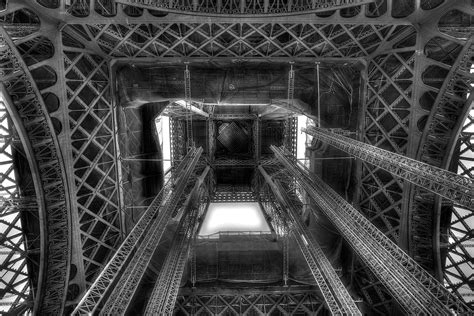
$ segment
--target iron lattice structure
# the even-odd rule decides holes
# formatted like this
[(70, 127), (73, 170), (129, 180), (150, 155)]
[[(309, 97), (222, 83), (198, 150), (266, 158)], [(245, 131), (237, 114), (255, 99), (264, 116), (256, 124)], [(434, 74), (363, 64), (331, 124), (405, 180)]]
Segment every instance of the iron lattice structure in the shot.
[[(11, 101), (5, 105), (18, 134), (33, 178), (28, 197), (35, 197), (37, 204), (28, 204), (32, 214), (38, 214), (40, 230), (33, 236), (24, 236), (25, 258), (38, 258), (40, 265), (28, 264), (29, 274), (38, 277), (29, 287), (17, 288), (10, 283), (5, 284), (3, 298), (14, 296), (23, 297), (10, 305), (12, 311), (28, 306), (36, 313), (55, 314), (69, 312), (105, 265), (128, 231), (124, 207), (129, 205), (126, 161), (121, 161), (120, 136), (117, 123), (122, 112), (118, 109), (112, 67), (116, 62), (182, 61), (197, 62), (210, 59), (242, 59), (292, 61), (359, 60), (364, 63), (363, 107), (357, 132), (359, 141), (454, 172), (459, 160), (459, 174), (472, 178), (472, 168), (465, 165), (472, 155), (472, 130), (471, 93), (473, 48), (471, 3), (466, 0), (378, 0), (361, 6), (359, 1), (338, 10), (307, 11), (309, 5), (295, 1), (296, 8), (287, 6), (284, 12), (271, 11), (281, 2), (241, 2), (237, 12), (226, 11), (224, 15), (209, 13), (209, 2), (192, 2), (183, 7), (167, 8), (166, 12), (125, 5), (111, 0), (50, 0), (20, 1), (0, 1), (0, 78)], [(360, 166), (360, 189), (354, 201), (363, 214), (380, 230), (439, 280), (445, 280), (452, 291), (467, 300), (472, 293), (468, 288), (469, 278), (464, 267), (473, 258), (466, 245), (472, 235), (472, 210), (467, 210), (385, 172), (378, 167), (362, 162)], [(391, 296), (362, 265), (355, 265), (354, 274), (361, 295), (374, 311), (384, 314), (390, 310)], [(203, 21), (180, 12), (191, 9), (204, 16), (212, 14), (212, 19)], [(172, 145), (174, 157), (184, 157), (183, 141)], [(176, 120), (171, 126), (185, 139), (184, 121)], [(1, 268), (14, 266), (17, 255), (8, 255)], [(442, 226), (441, 217), (452, 214), (451, 227)], [(21, 279), (24, 269), (11, 269), (12, 279)], [(182, 296), (178, 301), (179, 308), (188, 308), (181, 303), (192, 298)], [(8, 196), (2, 203), (2, 211), (10, 208)], [(18, 227), (14, 220), (6, 224), (10, 230)], [(3, 146), (1, 154), (10, 155), (9, 146)], [(271, 20), (257, 16), (261, 9)], [(231, 10), (237, 2), (224, 2)], [(40, 252), (39, 258), (28, 252)], [(209, 143), (209, 152), (215, 149)]]
[(256, 290), (245, 292), (241, 292), (229, 291), (217, 294), (211, 289), (201, 291), (197, 293), (193, 293), (188, 291), (181, 291), (178, 296), (175, 308), (176, 315), (212, 314), (223, 315), (239, 315), (257, 313), (263, 314), (284, 315), (296, 315), (300, 314), (323, 315), (325, 314), (324, 306), (311, 287), (300, 286), (295, 288), (289, 288), (285, 291), (280, 289), (271, 290), (271, 289)]

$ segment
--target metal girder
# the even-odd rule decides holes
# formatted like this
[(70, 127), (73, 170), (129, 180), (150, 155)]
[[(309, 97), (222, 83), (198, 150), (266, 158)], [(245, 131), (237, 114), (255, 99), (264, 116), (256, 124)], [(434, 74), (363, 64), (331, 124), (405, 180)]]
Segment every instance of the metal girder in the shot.
[[(141, 280), (142, 279), (156, 249), (160, 241), (160, 237), (164, 230), (163, 225), (158, 225), (161, 223), (155, 223), (155, 227), (151, 228), (138, 250), (134, 255), (116, 286), (108, 298), (103, 308), (100, 313), (102, 315), (116, 315), (125, 313)], [(195, 201), (199, 196), (199, 191), (209, 171), (208, 166), (199, 177), (184, 203), (182, 212), (176, 211), (181, 208), (178, 197), (172, 201), (176, 204), (169, 206), (173, 209), (172, 213), (178, 213), (175, 217), (180, 217), (180, 213), (186, 214)]]
[(36, 170), (40, 182), (36, 186), (40, 209), (48, 234), (44, 234), (43, 247), (48, 246), (43, 263), (45, 267), (40, 281), (41, 289), (35, 301), (33, 312), (41, 314), (61, 314), (63, 311), (69, 274), (70, 250), (68, 200), (64, 198), (68, 195), (66, 183), (63, 174), (63, 161), (53, 126), (38, 88), (31, 74), (21, 56), (4, 30), (0, 26), (0, 45), (2, 52), (0, 59), (1, 70), (0, 75), (7, 94), (11, 97), (18, 123), (25, 132), (22, 137), (26, 138), (31, 145), (27, 153), (31, 170)]
[(173, 102), (171, 103), (165, 108), (164, 113), (169, 116), (172, 117), (186, 117), (186, 115), (189, 115), (188, 111), (192, 111), (191, 116), (194, 119), (198, 119), (193, 115), (197, 115), (203, 117), (200, 119), (204, 119), (209, 117), (210, 115), (206, 112), (202, 110), (202, 109), (198, 107), (196, 103), (191, 100), (190, 102), (190, 106), (185, 105), (188, 103), (177, 102)]
[[(474, 82), (474, 74), (471, 73), (471, 59), (474, 54), (474, 36), (471, 36), (464, 46), (450, 70), (442, 86), (439, 91), (426, 125), (422, 138), (422, 145), (417, 155), (421, 161), (425, 161), (440, 167), (444, 164), (446, 159), (445, 150), (450, 144), (454, 144), (460, 130), (462, 122), (459, 119), (460, 114), (466, 113), (470, 107), (472, 102), (468, 101), (466, 94), (473, 90), (468, 84)], [(458, 130), (455, 129), (457, 124)]]
[(170, 118), (170, 142), (171, 154), (172, 168), (176, 168), (186, 153), (186, 145), (185, 124), (184, 126), (185, 121), (176, 119), (174, 118)]
[(234, 188), (227, 188), (225, 189), (217, 187), (215, 192), (211, 196), (211, 203), (225, 203), (248, 202), (256, 202), (257, 198), (254, 192), (248, 190), (250, 189)]
[(252, 136), (254, 149), (254, 158), (256, 162), (259, 162), (261, 157), (261, 127), (262, 121), (258, 118), (254, 120), (252, 128), (253, 130)]
[(192, 315), (230, 315), (234, 316), (243, 315), (324, 315), (326, 311), (323, 304), (312, 286), (293, 286), (284, 287), (267, 287), (251, 289), (240, 289), (236, 290), (217, 288), (198, 288), (194, 289), (186, 288), (181, 289), (179, 293), (175, 308), (175, 314)]
[[(325, 24), (296, 24), (287, 25), (283, 23), (197, 23), (177, 23), (169, 22), (165, 24), (155, 24), (151, 27), (147, 24), (101, 24), (79, 25), (68, 24), (63, 30), (63, 34), (70, 34), (81, 42), (93, 42), (102, 54), (106, 54), (112, 58), (139, 58), (145, 61), (160, 57), (169, 58), (184, 58), (188, 59), (194, 57), (217, 59), (226, 57), (241, 58), (304, 58), (308, 57), (319, 58), (327, 57), (332, 58), (342, 57), (351, 58), (366, 57), (386, 40), (390, 33), (397, 26), (382, 24), (361, 25)], [(133, 41), (134, 37), (141, 41)]]
[(194, 142), (193, 134), (192, 113), (191, 88), (191, 80), (190, 76), (191, 76), (188, 63), (186, 63), (185, 66), (184, 75), (185, 97), (186, 119), (186, 143), (188, 148), (193, 146)]
[[(182, 194), (188, 179), (196, 165), (202, 152), (202, 148), (197, 149), (192, 148), (178, 167), (174, 177), (170, 179), (150, 205), (132, 230), (122, 243), (117, 251), (85, 294), (73, 312), (74, 315), (88, 314), (96, 311), (111, 285), (116, 281), (119, 274), (127, 265), (128, 260), (133, 252), (142, 249), (139, 244), (148, 236), (152, 236), (158, 243), (163, 233), (165, 227), (175, 208), (175, 204)], [(157, 232), (152, 234), (148, 234), (150, 231)]]
[(251, 159), (245, 159), (247, 160), (241, 159), (236, 159), (226, 158), (224, 159), (221, 158), (214, 160), (213, 164), (211, 164), (211, 166), (216, 167), (225, 167), (244, 168), (255, 167), (257, 163), (255, 160)]
[[(450, 70), (443, 78), (444, 83), (436, 90), (437, 94), (430, 112), (426, 117), (426, 125), (422, 134), (420, 144), (415, 152), (417, 159), (443, 169), (449, 169), (457, 155), (456, 141), (462, 128), (463, 118), (467, 116), (474, 97), (472, 93), (472, 84), (474, 77), (470, 71), (474, 54), (474, 41), (472, 36), (464, 42), (454, 43), (451, 38), (444, 36), (432, 38), (426, 46), (428, 63), (435, 63), (436, 68)], [(441, 279), (445, 268), (442, 244), (447, 242), (445, 223), (442, 219), (444, 214), (451, 211), (452, 207), (446, 200), (420, 187), (416, 187), (410, 197), (408, 206), (412, 214), (412, 225), (410, 240), (412, 253), (420, 263), (433, 269), (437, 277)], [(431, 53), (431, 47), (440, 41), (443, 46), (447, 45), (457, 47), (454, 52), (444, 50), (436, 54)]]
[(290, 200), (282, 185), (278, 182), (274, 182), (270, 176), (261, 165), (259, 170), (279, 202), (281, 207), (287, 211), (287, 215), (283, 212), (279, 212), (280, 216), (289, 216), (289, 220), (285, 221), (289, 224), (289, 232), (295, 238), (322, 293), (326, 303), (332, 315), (361, 315), (352, 298), (347, 291), (317, 242), (311, 234), (305, 227), (295, 207), (295, 202)]
[[(63, 44), (63, 73), (65, 77), (63, 89), (64, 97), (68, 123), (66, 128), (71, 141), (70, 150), (73, 182), (75, 186), (76, 194), (77, 213), (81, 238), (84, 270), (86, 275), (96, 275), (115, 250), (120, 242), (122, 237), (120, 211), (120, 183), (118, 177), (119, 170), (116, 143), (116, 128), (115, 111), (110, 96), (112, 87), (109, 76), (108, 61), (96, 55), (85, 51), (78, 52)], [(97, 240), (107, 240), (106, 244), (98, 242)], [(89, 249), (91, 244), (96, 245), (93, 250)]]
[(297, 147), (297, 129), (298, 121), (297, 117), (291, 117), (287, 119), (286, 119), (284, 123), (284, 128), (283, 143), (285, 147), (286, 148), (296, 157), (297, 151), (296, 153)]
[(173, 239), (173, 243), (171, 247), (165, 262), (156, 281), (151, 295), (145, 310), (145, 314), (172, 314), (178, 293), (180, 283), (188, 256), (191, 245), (197, 234), (199, 225), (198, 218), (202, 216), (207, 207), (207, 203), (200, 203), (204, 192), (202, 191), (194, 195), (194, 199), (190, 199), (184, 206), (184, 213), (181, 226)]
[[(0, 82), (0, 163), (1, 167), (0, 174), (0, 267), (1, 274), (0, 283), (1, 292), (0, 299), (0, 313), (13, 313), (17, 308), (33, 309), (33, 297), (42, 291), (38, 290), (42, 285), (42, 279), (36, 285), (29, 280), (28, 263), (30, 260), (30, 270), (33, 263), (29, 255), (35, 250), (31, 248), (33, 243), (25, 234), (21, 217), (23, 212), (31, 212), (37, 216), (39, 208), (36, 202), (35, 196), (27, 197), (21, 197), (21, 192), (18, 187), (17, 175), (15, 173), (14, 157), (15, 147), (19, 146), (19, 139), (15, 139), (15, 128), (6, 107), (14, 108), (13, 102), (7, 106), (8, 100), (4, 86)], [(40, 262), (35, 264), (38, 270), (44, 266), (41, 262), (44, 258), (44, 251), (37, 250)], [(44, 271), (37, 271), (39, 275)], [(40, 233), (44, 234), (43, 228)]]
[[(455, 205), (452, 211), (450, 225), (446, 242), (441, 244), (440, 247), (447, 248), (446, 262), (444, 268), (444, 280), (447, 287), (460, 296), (469, 304), (472, 304), (474, 292), (470, 284), (473, 275), (469, 273), (473, 260), (472, 247), (474, 247), (472, 233), (474, 230), (474, 211)], [(474, 162), (472, 157), (474, 156), (474, 134), (472, 130), (474, 126), (474, 111), (472, 107), (467, 116), (460, 134), (458, 142), (460, 149), (460, 153), (458, 161), (458, 174), (474, 179)]]
[(474, 209), (474, 181), (443, 169), (394, 153), (385, 150), (344, 136), (340, 134), (331, 132), (317, 127), (308, 127), (301, 130), (306, 133), (332, 146), (383, 169), (402, 179), (406, 180), (412, 183), (469, 208)]
[(391, 294), (408, 313), (445, 314), (457, 313), (468, 314), (472, 312), (459, 298), (451, 293), (440, 283), (428, 273), (420, 267), (417, 263), (340, 196), (314, 174), (309, 172), (304, 166), (294, 161), (291, 154), (272, 145), (272, 150), (278, 159), (315, 202), (340, 232), (361, 260), (368, 266), (377, 277), (387, 288)]
[(224, 1), (214, 1), (208, 0), (201, 2), (195, 1), (180, 3), (179, 1), (175, 2), (165, 2), (157, 0), (116, 0), (117, 3), (134, 6), (147, 9), (158, 10), (166, 12), (180, 13), (198, 15), (209, 16), (222, 15), (232, 17), (238, 16), (242, 17), (250, 15), (265, 16), (278, 16), (313, 13), (349, 8), (374, 2), (376, 0), (323, 0), (296, 2), (265, 1), (261, 0), (245, 1), (234, 1), (230, 0)]

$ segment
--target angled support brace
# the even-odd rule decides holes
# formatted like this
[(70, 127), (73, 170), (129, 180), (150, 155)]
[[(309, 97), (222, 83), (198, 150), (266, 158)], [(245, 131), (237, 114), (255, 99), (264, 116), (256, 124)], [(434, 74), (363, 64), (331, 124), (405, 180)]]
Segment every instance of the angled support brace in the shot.
[(85, 294), (72, 314), (75, 315), (88, 315), (92, 314), (96, 311), (107, 294), (112, 285), (118, 281), (120, 273), (129, 266), (133, 252), (150, 251), (145, 245), (152, 243), (158, 244), (164, 229), (175, 209), (176, 204), (183, 192), (188, 180), (198, 161), (202, 153), (202, 148), (196, 149), (191, 147), (191, 149), (178, 167), (174, 177), (170, 179), (150, 205), (109, 262)]
[(286, 169), (297, 181), (335, 226), (360, 258), (386, 287), (403, 308), (410, 314), (444, 315), (461, 314), (471, 314), (472, 310), (457, 297), (451, 293), (433, 277), (419, 266), (415, 261), (380, 231), (366, 218), (341, 197), (328, 185), (295, 160), (290, 153), (274, 146), (270, 146), (273, 152)]
[(474, 209), (474, 180), (467, 178), (437, 167), (370, 145), (318, 127), (309, 127), (301, 130), (306, 133), (330, 145), (362, 160), (368, 162), (389, 172), (398, 177), (466, 207), (470, 209)]
[(319, 287), (327, 305), (332, 315), (361, 315), (361, 314), (352, 298), (345, 288), (331, 264), (324, 254), (318, 243), (304, 225), (295, 207), (295, 203), (292, 202), (279, 182), (273, 181), (269, 174), (265, 171), (263, 167), (259, 165), (259, 170), (279, 203), (289, 213), (281, 212), (277, 212), (283, 217), (288, 217), (288, 220), (282, 220), (290, 225), (289, 230), (297, 242)]

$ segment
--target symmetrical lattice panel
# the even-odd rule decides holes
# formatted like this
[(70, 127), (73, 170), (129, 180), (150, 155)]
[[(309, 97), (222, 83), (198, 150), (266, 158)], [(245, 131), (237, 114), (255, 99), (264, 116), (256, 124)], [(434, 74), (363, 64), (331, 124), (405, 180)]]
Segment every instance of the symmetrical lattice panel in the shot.
[(92, 282), (98, 271), (100, 271), (110, 254), (114, 252), (121, 237), (119, 207), (117, 172), (114, 138), (114, 121), (110, 95), (110, 86), (108, 70), (108, 61), (100, 56), (76, 51), (67, 46), (69, 43), (66, 37), (62, 39), (65, 45), (64, 58), (65, 77), (73, 160), (73, 165), (77, 196), (78, 210), (84, 261), (85, 277), (87, 282)]
[(72, 36), (78, 36), (86, 41), (92, 41), (99, 46), (104, 53), (112, 57), (146, 58), (161, 57), (337, 57), (360, 57), (365, 56), (375, 51), (391, 32), (394, 26), (379, 24), (356, 25), (352, 24), (318, 24), (250, 23), (160, 23), (155, 24), (140, 24), (120, 25), (112, 24), (68, 25), (64, 31)]
[(243, 2), (234, 0), (214, 1), (205, 0), (196, 2), (185, 0), (181, 0), (173, 2), (166, 2), (150, 0), (117, 0), (118, 3), (146, 8), (153, 10), (161, 10), (167, 12), (180, 12), (192, 14), (213, 15), (228, 15), (233, 16), (244, 15), (288, 15), (302, 13), (328, 11), (343, 8), (351, 8), (359, 5), (371, 3), (371, 0), (319, 0), (313, 1), (303, 0), (291, 2), (281, 1), (278, 0), (274, 1), (252, 0)]
[(230, 291), (226, 294), (224, 290), (217, 293), (184, 293), (184, 290), (179, 294), (174, 311), (176, 315), (323, 315), (327, 312), (324, 308), (324, 304), (317, 295), (316, 292), (309, 289), (305, 290), (292, 289), (291, 287), (284, 290), (280, 289), (254, 290), (245, 290), (236, 292)]
[[(365, 123), (365, 132), (362, 138), (364, 142), (374, 145), (399, 154), (406, 154), (406, 148), (408, 141), (410, 107), (412, 103), (410, 95), (413, 89), (414, 58), (415, 53), (411, 43), (407, 43), (407, 39), (416, 35), (414, 28), (407, 26), (398, 26), (390, 36), (391, 43), (395, 43), (395, 47), (404, 47), (402, 51), (378, 55), (369, 62), (368, 71)], [(386, 172), (367, 163), (363, 163), (361, 182), (360, 208), (377, 226), (394, 240), (398, 240), (398, 232), (400, 223), (402, 196), (402, 182)]]

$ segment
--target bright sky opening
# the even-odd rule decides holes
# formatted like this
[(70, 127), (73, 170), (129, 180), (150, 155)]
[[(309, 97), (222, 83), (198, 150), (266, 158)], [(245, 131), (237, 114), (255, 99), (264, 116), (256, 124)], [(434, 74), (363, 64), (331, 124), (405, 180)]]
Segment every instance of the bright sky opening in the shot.
[(211, 203), (200, 231), (198, 235), (208, 235), (216, 233), (220, 231), (270, 231), (269, 227), (258, 204), (259, 203)]

